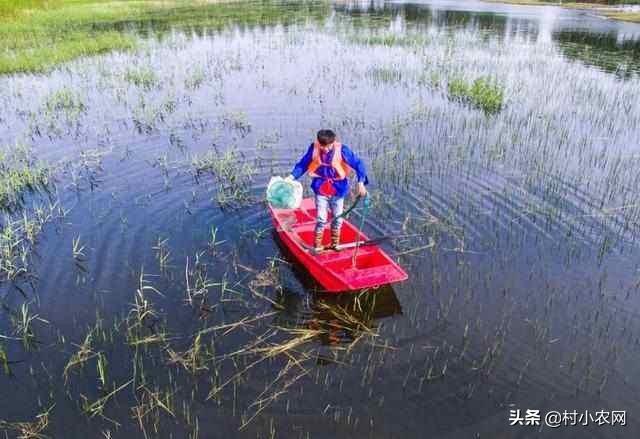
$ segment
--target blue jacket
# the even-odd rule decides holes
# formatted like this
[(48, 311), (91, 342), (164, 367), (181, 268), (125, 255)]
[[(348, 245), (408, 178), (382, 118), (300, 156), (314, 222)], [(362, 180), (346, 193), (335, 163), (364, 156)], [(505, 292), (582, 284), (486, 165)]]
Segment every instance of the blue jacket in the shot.
[[(356, 173), (357, 181), (368, 185), (368, 179), (365, 166), (361, 159), (346, 145), (343, 144), (341, 150), (343, 159)], [(328, 178), (334, 179), (339, 178), (335, 170), (330, 166), (321, 166), (314, 172), (321, 176), (312, 178), (311, 187), (314, 193), (318, 194), (319, 189), (325, 179)], [(312, 142), (306, 152), (293, 169), (291, 174), (296, 180), (304, 175), (312, 161), (314, 145)], [(337, 197), (344, 197), (348, 194), (349, 188), (349, 178), (339, 180), (334, 180), (333, 185)], [(330, 164), (335, 150), (333, 149), (320, 157), (324, 163)]]

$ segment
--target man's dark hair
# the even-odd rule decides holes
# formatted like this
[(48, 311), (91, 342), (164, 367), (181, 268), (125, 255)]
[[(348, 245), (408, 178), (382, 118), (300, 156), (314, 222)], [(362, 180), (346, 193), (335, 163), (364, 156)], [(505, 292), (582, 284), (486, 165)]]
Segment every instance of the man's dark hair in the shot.
[(327, 129), (323, 129), (317, 132), (317, 139), (321, 145), (327, 145), (332, 143), (335, 141), (336, 135), (332, 130)]

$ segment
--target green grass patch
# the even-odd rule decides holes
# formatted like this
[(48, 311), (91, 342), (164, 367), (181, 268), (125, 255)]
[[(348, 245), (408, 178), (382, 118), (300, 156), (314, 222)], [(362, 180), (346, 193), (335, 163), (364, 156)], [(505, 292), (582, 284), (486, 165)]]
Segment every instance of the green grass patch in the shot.
[[(91, 35), (75, 31), (73, 35), (68, 35), (62, 40), (54, 41), (49, 45), (44, 45), (38, 37), (27, 37), (32, 39), (32, 46), (14, 50), (5, 50), (0, 57), (0, 74), (27, 72), (36, 73), (48, 71), (53, 67), (79, 57), (94, 55), (115, 50), (128, 50), (136, 47), (136, 39), (131, 36), (121, 34), (117, 32), (109, 32)], [(41, 37), (43, 41), (46, 37)]]
[(494, 80), (484, 77), (480, 77), (471, 82), (461, 78), (455, 78), (448, 83), (448, 94), (453, 98), (470, 104), (481, 109), (487, 113), (497, 113), (503, 108), (504, 94), (504, 88)]
[(44, 72), (60, 64), (82, 56), (88, 56), (115, 50), (133, 50), (139, 41), (138, 32), (147, 33), (150, 28), (159, 34), (176, 27), (192, 30), (205, 29), (221, 29), (235, 25), (263, 25), (316, 19), (326, 15), (329, 7), (323, 2), (242, 1), (166, 0), (161, 1), (145, 0), (113, 0), (109, 1), (89, 0), (0, 0), (0, 74), (24, 72)]
[(640, 23), (640, 12), (618, 11), (614, 11), (608, 12), (608, 11), (604, 14), (609, 18), (618, 20), (631, 22)]

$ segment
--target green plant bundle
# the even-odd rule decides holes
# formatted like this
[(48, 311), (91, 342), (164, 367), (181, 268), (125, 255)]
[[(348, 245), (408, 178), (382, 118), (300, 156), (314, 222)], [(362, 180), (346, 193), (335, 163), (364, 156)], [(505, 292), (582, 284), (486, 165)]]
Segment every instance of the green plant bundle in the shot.
[(493, 80), (485, 77), (481, 77), (476, 79), (471, 83), (461, 78), (456, 78), (449, 82), (448, 87), (449, 94), (452, 98), (461, 100), (481, 109), (487, 113), (498, 113), (503, 107), (504, 95), (504, 91), (503, 87)]
[(9, 211), (14, 211), (22, 206), (25, 193), (31, 191), (47, 190), (50, 182), (50, 172), (47, 167), (39, 163), (32, 157), (29, 149), (22, 146), (18, 146), (10, 148), (0, 148), (0, 210)]

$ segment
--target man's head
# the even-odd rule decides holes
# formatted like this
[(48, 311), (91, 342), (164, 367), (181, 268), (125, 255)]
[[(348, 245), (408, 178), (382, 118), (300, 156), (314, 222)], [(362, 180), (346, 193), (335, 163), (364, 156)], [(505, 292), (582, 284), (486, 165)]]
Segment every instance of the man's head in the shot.
[(335, 141), (336, 137), (335, 133), (331, 130), (327, 129), (323, 129), (317, 132), (317, 139), (321, 146), (329, 146)]

